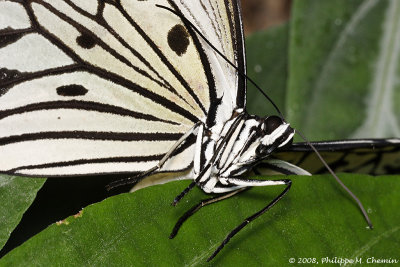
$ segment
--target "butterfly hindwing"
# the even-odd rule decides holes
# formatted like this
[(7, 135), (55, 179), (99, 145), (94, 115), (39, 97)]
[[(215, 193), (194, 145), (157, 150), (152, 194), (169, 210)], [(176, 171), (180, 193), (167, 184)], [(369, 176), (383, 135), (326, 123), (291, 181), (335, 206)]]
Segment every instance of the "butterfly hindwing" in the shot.
[[(374, 175), (397, 173), (399, 164), (400, 154), (400, 139), (362, 139), (358, 140), (342, 140), (334, 141), (312, 142), (312, 143), (329, 165), (336, 172), (364, 173)], [(277, 159), (286, 161), (308, 171), (313, 174), (322, 173), (326, 172), (326, 169), (307, 143), (296, 143), (281, 152), (278, 152), (272, 156)]]
[[(242, 79), (181, 21), (179, 17), (164, 9), (154, 6), (160, 4), (183, 13), (234, 63), (244, 65), (242, 30), (237, 14), (239, 6), (235, 1), (202, 1), (192, 4), (185, 1), (60, 1), (7, 1), (0, 1), (0, 170), (6, 173), (52, 176), (144, 171), (155, 165), (177, 140), (198, 121), (215, 123), (217, 115), (223, 122), (234, 108), (243, 106), (245, 87), (237, 88)], [(187, 168), (193, 160), (193, 138), (189, 138), (172, 161), (164, 167), (168, 170), (181, 170)], [(203, 13), (212, 11), (209, 16), (196, 15), (198, 11)]]

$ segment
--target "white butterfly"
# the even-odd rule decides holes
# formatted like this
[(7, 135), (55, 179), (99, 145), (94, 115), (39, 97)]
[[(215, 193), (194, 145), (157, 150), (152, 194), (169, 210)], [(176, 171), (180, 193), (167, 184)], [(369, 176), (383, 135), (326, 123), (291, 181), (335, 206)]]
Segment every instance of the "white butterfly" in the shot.
[[(247, 114), (245, 110), (246, 81), (243, 31), (238, 0), (202, 0), (196, 1), (174, 0), (121, 1), (103, 0), (38, 0), (34, 1), (2, 0), (0, 4), (0, 173), (40, 177), (127, 173), (141, 173), (140, 177), (161, 172), (186, 172), (183, 178), (195, 180), (176, 200), (180, 199), (192, 186), (197, 185), (207, 193), (219, 193), (229, 196), (251, 186), (287, 185), (285, 190), (255, 217), (259, 216), (277, 202), (290, 188), (290, 180), (246, 180), (241, 176), (274, 152), (292, 141), (294, 131), (287, 122), (276, 116), (261, 118)], [(289, 173), (304, 174), (309, 173), (284, 161), (270, 160), (269, 166)], [(156, 7), (156, 3), (174, 11)], [(194, 29), (199, 30), (204, 39)], [(233, 68), (229, 62), (238, 67)], [(223, 243), (214, 254), (222, 248)]]
[(34, 176), (62, 176), (149, 171), (180, 171), (192, 168), (190, 175), (204, 191), (218, 193), (235, 190), (245, 186), (271, 184), (267, 182), (241, 180), (240, 175), (275, 149), (289, 142), (295, 132), (287, 124), (276, 117), (263, 119), (245, 114), (245, 79), (173, 13), (155, 6), (161, 4), (170, 7), (192, 22), (212, 44), (245, 74), (245, 60), (239, 4), (235, 1), (60, 1), (0, 1), (2, 43), (0, 53), (1, 75), (0, 119), (1, 137), (0, 169), (3, 173)]

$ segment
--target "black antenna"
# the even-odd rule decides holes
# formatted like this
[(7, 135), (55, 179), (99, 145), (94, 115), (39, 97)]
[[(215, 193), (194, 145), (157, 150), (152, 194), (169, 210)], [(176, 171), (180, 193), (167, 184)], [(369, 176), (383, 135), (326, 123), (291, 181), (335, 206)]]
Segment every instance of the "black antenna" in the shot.
[(229, 64), (241, 75), (244, 77), (254, 85), (264, 97), (266, 97), (276, 110), (281, 118), (281, 119), (285, 121), (284, 117), (282, 113), (277, 106), (267, 94), (249, 77), (244, 73), (241, 72), (237, 66), (233, 63), (221, 52), (209, 41), (207, 39), (196, 27), (192, 22), (187, 19), (181, 14), (170, 8), (162, 5), (156, 4), (157, 7), (165, 9), (171, 12), (183, 20), (185, 24), (188, 24), (205, 42), (219, 55)]
[(322, 157), (315, 147), (308, 140), (305, 136), (298, 131), (296, 131), (299, 136), (309, 145), (316, 154), (325, 167), (329, 172), (336, 180), (345, 190), (356, 202), (358, 205), (364, 217), (368, 224), (370, 229), (374, 229), (371, 221), (366, 211), (361, 202), (358, 198), (340, 179), (333, 171), (330, 167)]

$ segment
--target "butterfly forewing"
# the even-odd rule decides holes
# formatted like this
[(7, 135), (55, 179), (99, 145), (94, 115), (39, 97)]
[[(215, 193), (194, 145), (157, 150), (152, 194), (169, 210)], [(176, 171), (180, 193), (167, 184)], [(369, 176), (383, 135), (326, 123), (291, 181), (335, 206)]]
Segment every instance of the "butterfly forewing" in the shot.
[[(239, 14), (238, 3), (223, 0), (213, 1), (188, 1), (180, 0), (175, 2), (181, 13), (192, 22), (204, 35), (229, 61), (234, 63), (239, 69), (240, 73), (245, 74), (245, 68), (244, 45), (242, 27)], [(229, 119), (231, 115), (231, 111), (238, 107), (242, 109), (245, 105), (245, 79), (241, 76), (237, 76), (237, 71), (233, 68), (221, 57), (211, 50), (207, 55), (209, 61), (217, 98), (223, 98), (222, 103), (227, 107), (223, 110), (219, 110), (217, 121), (223, 122)], [(204, 47), (208, 47), (203, 40), (200, 40)], [(232, 90), (232, 88), (238, 88), (238, 90)]]
[[(0, 1), (0, 167), (0, 172), (30, 175), (44, 175), (51, 176), (144, 171), (154, 166), (179, 138), (199, 121), (208, 122), (211, 127), (220, 122), (227, 120), (234, 108), (243, 106), (245, 87), (239, 85), (244, 81), (182, 22), (180, 18), (168, 11), (154, 6), (159, 3), (182, 13), (194, 22), (204, 35), (232, 61), (244, 68), (243, 44), (239, 19), (236, 1), (53, 1)], [(189, 138), (175, 156), (164, 166), (164, 170), (181, 170), (187, 168), (193, 160), (193, 138)]]

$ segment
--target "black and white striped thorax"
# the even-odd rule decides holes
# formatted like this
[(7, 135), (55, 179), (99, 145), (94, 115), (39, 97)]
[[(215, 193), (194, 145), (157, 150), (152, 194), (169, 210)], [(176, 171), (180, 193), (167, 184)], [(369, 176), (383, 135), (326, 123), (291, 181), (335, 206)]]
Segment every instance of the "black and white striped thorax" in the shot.
[[(208, 130), (204, 124), (197, 124), (193, 132), (197, 132), (197, 138), (195, 148), (193, 173), (193, 177), (198, 186), (208, 193), (222, 193), (231, 191), (248, 186), (253, 186), (254, 184), (240, 178), (240, 176), (261, 161), (267, 158), (276, 148), (284, 146), (292, 141), (295, 130), (287, 123), (275, 116), (263, 118), (253, 115), (249, 115), (242, 110), (236, 110), (233, 115), (232, 118), (225, 123), (220, 131), (214, 131), (214, 127)], [(276, 181), (262, 181), (271, 185)]]

